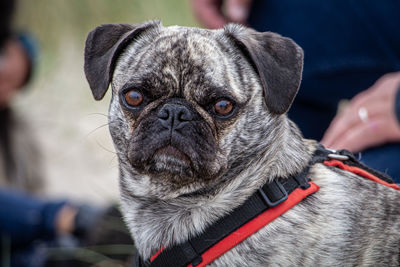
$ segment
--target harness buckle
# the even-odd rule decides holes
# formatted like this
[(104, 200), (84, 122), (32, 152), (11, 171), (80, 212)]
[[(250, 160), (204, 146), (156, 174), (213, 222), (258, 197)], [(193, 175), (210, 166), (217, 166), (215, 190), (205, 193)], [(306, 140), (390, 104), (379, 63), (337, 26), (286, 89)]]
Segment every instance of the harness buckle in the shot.
[(349, 156), (345, 155), (338, 154), (332, 153), (327, 155), (329, 158), (343, 161), (349, 160)]
[[(261, 197), (264, 201), (268, 207), (274, 207), (278, 205), (288, 199), (288, 193), (280, 182), (276, 180), (273, 180), (272, 182), (261, 188), (257, 190), (260, 193)], [(278, 200), (271, 200), (271, 195)]]

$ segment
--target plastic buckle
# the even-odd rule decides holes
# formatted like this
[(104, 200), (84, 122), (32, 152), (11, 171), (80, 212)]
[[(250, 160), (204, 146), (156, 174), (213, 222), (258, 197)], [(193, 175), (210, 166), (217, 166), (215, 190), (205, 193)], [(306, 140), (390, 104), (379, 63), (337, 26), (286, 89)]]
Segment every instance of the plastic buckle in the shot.
[(187, 242), (181, 245), (181, 247), (186, 257), (191, 263), (192, 266), (196, 266), (200, 264), (203, 260), (201, 255), (198, 254), (190, 241)]
[(201, 256), (199, 256), (192, 261), (192, 266), (196, 266), (200, 264), (203, 260)]
[(279, 189), (283, 196), (279, 199), (275, 201), (272, 201), (263, 190), (263, 188), (258, 189), (259, 192), (263, 200), (264, 200), (268, 207), (274, 207), (278, 205), (288, 199), (288, 193), (280, 182), (276, 180), (275, 180), (269, 184), (268, 183), (268, 187), (274, 187), (274, 189)]

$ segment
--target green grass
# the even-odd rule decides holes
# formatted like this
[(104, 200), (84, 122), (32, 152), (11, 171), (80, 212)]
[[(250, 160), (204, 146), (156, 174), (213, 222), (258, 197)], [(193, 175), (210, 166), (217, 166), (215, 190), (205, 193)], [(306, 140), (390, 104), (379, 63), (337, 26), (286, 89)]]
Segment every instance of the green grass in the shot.
[[(192, 14), (189, 1), (183, 0), (19, 0), (14, 24), (16, 29), (26, 31), (32, 33), (36, 38), (38, 42), (39, 52), (39, 63), (36, 69), (36, 73), (41, 73), (34, 77), (51, 75), (59, 66), (60, 60), (66, 52), (65, 49), (73, 49), (83, 54), (84, 44), (88, 32), (100, 24), (115, 23), (123, 23), (134, 24), (149, 20), (156, 19), (161, 20), (164, 25), (196, 26), (196, 22)], [(77, 61), (82, 60), (77, 57)]]
[(164, 25), (176, 25), (195, 26), (196, 22), (192, 14), (189, 1), (183, 0), (33, 0), (20, 0), (16, 20), (17, 27), (21, 29), (26, 29), (36, 35), (44, 51), (54, 50), (63, 42), (67, 39), (73, 42), (77, 42), (82, 47), (87, 34), (92, 29), (98, 25), (109, 23), (137, 23), (152, 19), (160, 19)]

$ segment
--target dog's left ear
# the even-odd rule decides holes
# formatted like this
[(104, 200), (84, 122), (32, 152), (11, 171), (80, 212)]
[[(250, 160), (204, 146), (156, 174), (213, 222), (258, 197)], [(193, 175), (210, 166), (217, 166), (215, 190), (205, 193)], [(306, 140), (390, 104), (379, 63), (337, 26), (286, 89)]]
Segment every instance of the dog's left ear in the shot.
[(136, 25), (122, 24), (107, 24), (99, 26), (90, 32), (87, 37), (85, 45), (84, 62), (84, 68), (85, 74), (94, 97), (97, 100), (101, 100), (104, 96), (111, 80), (116, 61), (119, 55), (127, 45), (144, 32), (152, 28), (160, 26), (159, 21), (151, 21), (146, 23)]
[(225, 27), (224, 31), (234, 42), (244, 55), (255, 68), (260, 78), (264, 91), (265, 103), (271, 112), (277, 114), (282, 114), (288, 111), (296, 95), (300, 85), (303, 66), (303, 51), (292, 39), (283, 37), (278, 34), (270, 32), (260, 32), (234, 24), (230, 24)]

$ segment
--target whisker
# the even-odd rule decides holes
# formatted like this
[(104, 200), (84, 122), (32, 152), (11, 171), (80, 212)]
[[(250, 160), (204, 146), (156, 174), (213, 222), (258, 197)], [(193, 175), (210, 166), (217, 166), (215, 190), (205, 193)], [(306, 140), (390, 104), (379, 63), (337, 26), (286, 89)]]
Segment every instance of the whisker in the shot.
[(118, 152), (114, 151), (111, 150), (103, 146), (100, 142), (96, 140), (97, 145), (98, 145), (103, 149), (106, 151), (111, 153), (115, 155), (116, 157), (118, 154)]
[(116, 162), (117, 164), (115, 165), (110, 165), (112, 164), (115, 159), (116, 161), (117, 155), (119, 153), (116, 153), (112, 158), (109, 163), (110, 166), (114, 167), (118, 167), (118, 163), (118, 161)]
[(110, 125), (108, 124), (110, 123), (106, 123), (104, 124), (99, 126), (94, 129), (88, 133), (85, 137), (86, 139), (88, 137), (96, 131), (103, 127)]
[(87, 116), (100, 115), (106, 117), (108, 117), (108, 115), (103, 113), (95, 112), (96, 113), (91, 113), (87, 114)]
[(97, 127), (87, 134), (85, 137), (87, 137), (94, 133), (96, 131), (103, 127), (107, 126), (111, 124), (120, 121), (118, 122), (122, 122), (124, 123), (126, 122), (119, 118), (115, 119), (117, 120), (113, 120), (106, 123)]

